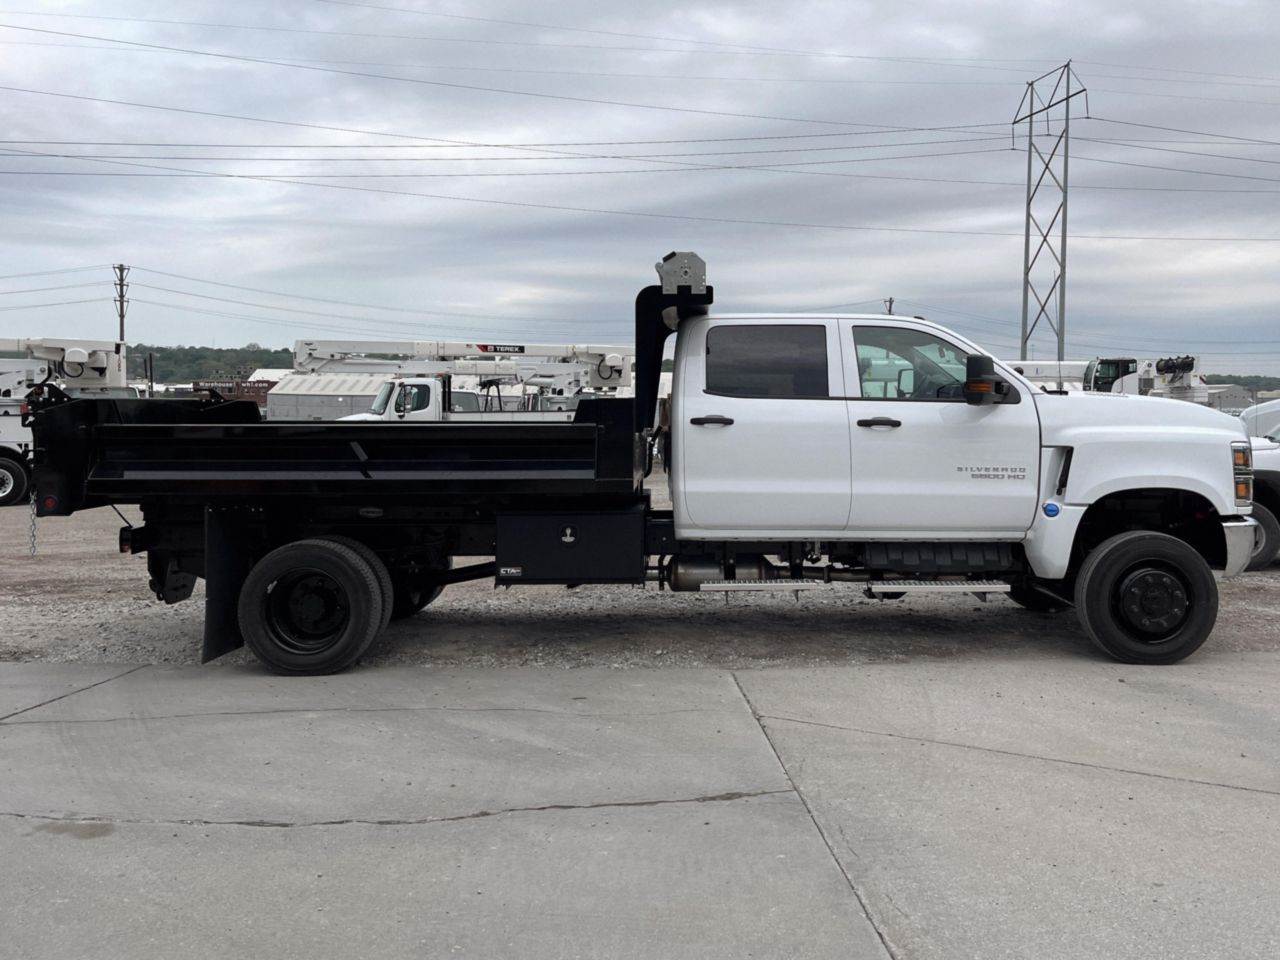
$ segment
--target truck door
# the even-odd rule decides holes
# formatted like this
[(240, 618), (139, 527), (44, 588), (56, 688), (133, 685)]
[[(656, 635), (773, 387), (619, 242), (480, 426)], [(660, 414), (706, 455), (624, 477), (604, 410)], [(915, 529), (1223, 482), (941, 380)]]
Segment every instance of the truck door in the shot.
[(1034, 400), (1015, 384), (1016, 403), (968, 405), (962, 396), (967, 350), (931, 331), (886, 320), (863, 325), (844, 320), (842, 333), (850, 366), (845, 375), (855, 390), (847, 402), (852, 454), (853, 495), (849, 529), (860, 536), (956, 539), (1019, 539), (1031, 525), (1038, 499), (1039, 423)]
[(842, 359), (836, 322), (724, 318), (698, 321), (681, 328), (677, 357), (679, 373), (672, 408), (674, 443), (672, 486), (678, 531), (727, 536), (761, 536), (771, 531), (788, 535), (842, 531), (849, 516), (850, 452), (848, 430), (844, 412)]

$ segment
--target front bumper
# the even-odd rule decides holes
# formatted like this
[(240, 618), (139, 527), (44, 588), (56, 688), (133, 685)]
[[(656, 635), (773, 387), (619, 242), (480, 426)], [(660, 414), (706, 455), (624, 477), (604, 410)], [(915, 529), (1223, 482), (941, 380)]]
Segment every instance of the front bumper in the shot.
[(1226, 564), (1222, 572), (1222, 577), (1234, 577), (1244, 572), (1253, 555), (1257, 522), (1250, 517), (1230, 517), (1222, 519), (1222, 525), (1226, 547)]

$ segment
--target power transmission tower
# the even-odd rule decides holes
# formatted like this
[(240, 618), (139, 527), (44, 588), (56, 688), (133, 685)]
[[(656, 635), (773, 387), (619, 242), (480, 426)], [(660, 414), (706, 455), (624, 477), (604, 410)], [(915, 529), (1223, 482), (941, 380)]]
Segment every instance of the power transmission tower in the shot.
[(125, 342), (125, 319), (129, 301), (126, 297), (129, 286), (126, 280), (131, 268), (123, 264), (115, 264), (114, 268), (116, 295), (115, 303), (119, 324), (118, 342)]
[[(1012, 122), (1016, 139), (1018, 124), (1026, 123), (1027, 171), (1020, 351), (1020, 359), (1027, 360), (1028, 343), (1042, 318), (1057, 336), (1057, 360), (1065, 359), (1069, 160), (1071, 100), (1084, 94), (1086, 116), (1088, 112), (1087, 91), (1069, 62), (1029, 82)], [(1036, 142), (1039, 135), (1045, 143), (1044, 148)], [(1043, 132), (1035, 133), (1040, 123)], [(1030, 308), (1034, 299), (1034, 314)]]
[(888, 315), (893, 315), (893, 307), (895, 302), (895, 298), (889, 297), (883, 301), (886, 307), (886, 311)]

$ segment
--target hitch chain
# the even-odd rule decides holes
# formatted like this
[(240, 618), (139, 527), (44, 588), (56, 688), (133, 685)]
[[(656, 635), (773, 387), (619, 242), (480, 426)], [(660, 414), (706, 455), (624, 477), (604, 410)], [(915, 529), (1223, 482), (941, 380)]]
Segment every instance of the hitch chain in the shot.
[(34, 559), (37, 554), (37, 498), (35, 490), (33, 486), (30, 497), (29, 549), (31, 558)]

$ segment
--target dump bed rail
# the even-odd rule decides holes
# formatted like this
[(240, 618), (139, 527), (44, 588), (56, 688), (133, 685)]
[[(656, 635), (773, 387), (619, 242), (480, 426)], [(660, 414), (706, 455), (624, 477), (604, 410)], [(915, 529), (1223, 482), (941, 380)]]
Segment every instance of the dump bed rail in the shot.
[(345, 498), (447, 499), (454, 501), (498, 495), (526, 498), (636, 495), (640, 485), (629, 401), (584, 399), (575, 422), (555, 424), (264, 422), (254, 402), (209, 400), (71, 400), (55, 396), (39, 402), (32, 422), (35, 445), (35, 481), (40, 515), (67, 515), (86, 507), (157, 499), (198, 502), (305, 496)]

